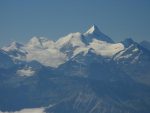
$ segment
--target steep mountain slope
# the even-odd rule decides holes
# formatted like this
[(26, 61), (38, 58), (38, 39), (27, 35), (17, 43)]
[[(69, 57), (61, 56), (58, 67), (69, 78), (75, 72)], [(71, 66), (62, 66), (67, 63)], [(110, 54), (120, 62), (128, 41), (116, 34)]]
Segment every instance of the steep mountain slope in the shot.
[(135, 42), (131, 39), (127, 39), (122, 42), (126, 47), (127, 48), (122, 51), (118, 53), (114, 56), (114, 60), (118, 63), (118, 65), (123, 68), (121, 69), (123, 70), (129, 75), (138, 81), (145, 84), (150, 85), (149, 82), (150, 84), (150, 69), (149, 71), (150, 63), (150, 52), (145, 48), (139, 44)]
[(42, 113), (46, 112), (47, 113), (149, 113), (150, 111), (150, 62), (150, 51), (144, 47), (130, 39), (127, 39), (119, 43), (114, 43), (114, 41), (100, 31), (96, 25), (94, 25), (86, 33), (73, 33), (61, 38), (55, 42), (51, 40), (41, 37), (40, 38), (34, 37), (26, 44), (22, 44), (15, 42), (6, 47), (3, 47), (0, 51), (0, 111), (5, 113), (6, 111), (10, 112), (19, 111), (26, 108), (39, 108)]
[(13, 64), (14, 64), (12, 59), (10, 58), (6, 52), (0, 49), (0, 68), (7, 69), (13, 66)]
[(93, 40), (90, 39), (95, 38), (99, 40), (104, 41), (105, 41), (109, 43), (113, 43), (114, 42), (111, 38), (106, 35), (102, 33), (96, 25), (93, 25), (88, 31), (84, 33), (85, 38), (86, 36), (86, 41), (88, 41), (88, 42)]
[(150, 51), (150, 42), (148, 41), (143, 41), (139, 44)]

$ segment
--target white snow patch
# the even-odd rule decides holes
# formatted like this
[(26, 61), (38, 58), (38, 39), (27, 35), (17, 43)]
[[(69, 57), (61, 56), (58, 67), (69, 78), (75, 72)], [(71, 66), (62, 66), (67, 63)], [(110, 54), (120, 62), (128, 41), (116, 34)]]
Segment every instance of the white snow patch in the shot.
[[(132, 56), (132, 54), (124, 55), (123, 54), (128, 50), (134, 46), (132, 43), (128, 48), (126, 48), (122, 51), (117, 54), (114, 59), (114, 60), (118, 60), (124, 58), (128, 58)], [(135, 48), (135, 49), (131, 51), (134, 52), (138, 51), (138, 48)]]
[(113, 44), (105, 42), (106, 41), (101, 41), (96, 39), (92, 39), (94, 40), (87, 46), (83, 46), (76, 48), (74, 52), (73, 57), (82, 52), (83, 52), (85, 56), (87, 54), (89, 49), (93, 49), (95, 54), (107, 57), (111, 57), (120, 51), (124, 50), (124, 45), (120, 43)]
[(27, 44), (26, 46), (31, 49), (32, 48), (53, 48), (54, 46), (54, 42), (51, 40), (47, 39), (44, 37), (36, 38), (38, 37), (33, 37)]
[(140, 49), (136, 48), (133, 50), (132, 51), (132, 52), (136, 52)]
[(4, 112), (0, 111), (0, 113), (47, 113), (43, 110), (45, 110), (45, 108), (29, 108), (27, 109), (23, 109), (19, 111), (8, 112)]
[(73, 47), (78, 46), (85, 46), (85, 45), (81, 40), (82, 36), (81, 33), (77, 32), (78, 33), (72, 33), (66, 36), (61, 38), (57, 41), (56, 42), (56, 47), (61, 48), (65, 45), (67, 44), (71, 44)]
[(35, 71), (31, 69), (33, 68), (30, 67), (29, 68), (21, 69), (22, 70), (17, 70), (17, 74), (20, 76), (27, 76), (28, 77), (34, 75)]
[(95, 25), (94, 25), (85, 33), (84, 34), (85, 36), (89, 34), (94, 34), (92, 33), (100, 34), (101, 33), (97, 26)]
[(111, 57), (120, 51), (124, 49), (124, 45), (120, 43), (113, 44), (105, 42), (106, 41), (101, 41), (96, 39), (92, 39), (94, 40), (90, 43), (89, 48), (90, 48), (94, 49), (96, 54), (99, 55), (109, 57)]
[(84, 56), (88, 53), (89, 47), (79, 47), (76, 49), (75, 50), (72, 57), (73, 57), (82, 52), (84, 53)]
[(38, 61), (42, 64), (46, 66), (56, 67), (65, 62), (66, 60), (66, 55), (58, 50), (59, 49), (48, 48), (50, 49), (41, 49), (33, 48), (35, 49), (30, 49), (26, 50), (28, 51), (27, 57), (27, 61), (31, 61), (34, 60)]
[(126, 54), (128, 55), (121, 56), (117, 59), (126, 59), (132, 56), (132, 54)]
[(118, 60), (121, 55), (123, 55), (123, 53), (127, 50), (123, 50), (119, 52), (114, 58), (114, 60)]

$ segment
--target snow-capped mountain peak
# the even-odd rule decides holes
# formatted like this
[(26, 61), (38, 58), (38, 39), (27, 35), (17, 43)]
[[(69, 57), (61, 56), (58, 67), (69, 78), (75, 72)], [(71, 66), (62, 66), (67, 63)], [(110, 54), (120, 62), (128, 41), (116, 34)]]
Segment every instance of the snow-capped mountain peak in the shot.
[(138, 43), (135, 42), (131, 39), (127, 39), (123, 41), (120, 43), (113, 43), (113, 40), (101, 32), (97, 26), (93, 25), (87, 32), (83, 34), (79, 32), (73, 33), (71, 33), (59, 39), (55, 42), (51, 40), (44, 37), (33, 37), (28, 43), (23, 45), (16, 42), (11, 43), (10, 46), (1, 48), (14, 60), (25, 61), (29, 62), (32, 61), (36, 61), (46, 66), (54, 67), (58, 67), (62, 64), (63, 64), (72, 58), (73, 58), (81, 54), (83, 57), (87, 55), (89, 50), (92, 50), (93, 54), (94, 54), (101, 57), (110, 59), (114, 58), (114, 60), (122, 58), (127, 58), (130, 54), (134, 54), (134, 58), (135, 57), (140, 54), (140, 48), (137, 47)]
[(94, 34), (92, 33), (96, 34), (100, 34), (101, 32), (98, 27), (94, 24), (95, 25), (91, 25), (93, 26), (84, 34)]
[(126, 48), (127, 47), (131, 45), (131, 44), (135, 44), (137, 42), (134, 42), (132, 38), (127, 38), (123, 41), (122, 42)]
[(98, 27), (95, 25), (93, 25), (90, 29), (85, 32), (84, 35), (86, 38), (87, 41), (88, 39), (88, 42), (91, 42), (93, 38), (96, 39), (110, 43), (114, 43), (114, 41), (109, 37), (100, 31)]
[(42, 47), (42, 43), (40, 39), (41, 38), (34, 37), (30, 39), (30, 40), (27, 44), (27, 46), (34, 47)]

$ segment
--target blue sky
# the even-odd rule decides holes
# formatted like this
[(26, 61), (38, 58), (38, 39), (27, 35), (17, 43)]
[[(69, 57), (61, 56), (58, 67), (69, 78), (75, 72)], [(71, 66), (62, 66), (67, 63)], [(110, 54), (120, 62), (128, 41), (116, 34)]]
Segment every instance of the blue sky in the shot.
[(135, 41), (148, 40), (150, 41), (150, 0), (0, 0), (0, 46), (6, 45), (13, 41), (17, 41), (23, 43), (28, 41), (31, 37), (36, 36), (42, 36), (47, 37), (54, 40), (58, 39), (58, 38), (66, 35), (71, 32), (85, 32), (92, 24), (96, 24), (100, 30), (109, 36), (114, 40), (118, 42), (126, 38), (132, 37)]

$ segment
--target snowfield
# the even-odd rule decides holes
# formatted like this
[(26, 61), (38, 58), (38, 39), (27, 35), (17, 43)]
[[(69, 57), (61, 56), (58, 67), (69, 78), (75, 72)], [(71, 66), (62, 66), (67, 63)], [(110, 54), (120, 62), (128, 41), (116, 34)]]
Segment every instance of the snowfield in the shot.
[(46, 109), (42, 108), (29, 108), (27, 109), (23, 109), (19, 111), (7, 112), (1, 112), (0, 110), (0, 113), (47, 113), (43, 111)]

